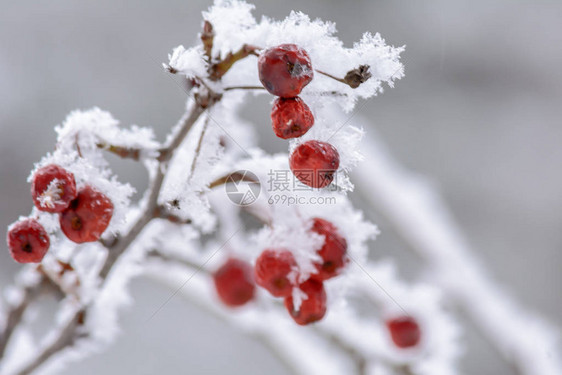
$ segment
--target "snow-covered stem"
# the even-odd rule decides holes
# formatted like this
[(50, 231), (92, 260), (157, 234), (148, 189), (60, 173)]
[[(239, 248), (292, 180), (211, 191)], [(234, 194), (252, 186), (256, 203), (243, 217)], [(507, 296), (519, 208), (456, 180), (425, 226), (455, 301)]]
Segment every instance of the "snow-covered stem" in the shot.
[(72, 316), (65, 325), (58, 330), (57, 333), (49, 337), (49, 341), (47, 345), (21, 369), (17, 371), (16, 375), (26, 375), (30, 374), (44, 364), (52, 356), (64, 349), (72, 345), (77, 339), (81, 338), (78, 332), (83, 323), (86, 311), (85, 307), (79, 309)]
[[(234, 310), (225, 309), (217, 305), (206, 288), (211, 282), (210, 278), (212, 274), (208, 265), (208, 259), (204, 260), (197, 257), (188, 257), (172, 255), (158, 249), (154, 249), (147, 252), (147, 260), (146, 275), (175, 289), (173, 295), (178, 294), (237, 327), (244, 333), (257, 339), (268, 347), (272, 353), (289, 369), (296, 374), (309, 374), (310, 369), (306, 366), (302, 368), (295, 367), (295, 362), (315, 361), (315, 358), (309, 358), (309, 349), (305, 343), (299, 342), (295, 345), (297, 349), (294, 353), (287, 350), (287, 343), (278, 337), (280, 332), (272, 331), (267, 323), (268, 315), (275, 314), (278, 310), (282, 310), (282, 304), (275, 302), (271, 306), (266, 298), (259, 298), (253, 302), (252, 313), (265, 320), (263, 324), (249, 323), (244, 315), (247, 311), (238, 312)], [(369, 366), (375, 363), (391, 370), (394, 375), (411, 375), (416, 374), (409, 363), (395, 362), (383, 356), (373, 356), (373, 352), (367, 352), (360, 342), (354, 341), (353, 336), (348, 336), (345, 330), (321, 323), (309, 328), (305, 328), (292, 325), (281, 328), (290, 331), (287, 336), (295, 335), (295, 340), (299, 339), (298, 334), (303, 332), (317, 340), (321, 340), (331, 347), (340, 355), (346, 356), (353, 364), (353, 369), (347, 369), (347, 373), (361, 375), (366, 375), (370, 373)], [(363, 328), (362, 323), (349, 320), (349, 317), (342, 316), (338, 324), (359, 331)], [(367, 289), (361, 287), (354, 292), (362, 299), (367, 300), (371, 297)], [(339, 373), (337, 369), (332, 369), (325, 374)], [(184, 279), (186, 274), (190, 274), (187, 285)], [(169, 272), (162, 272), (163, 266)], [(179, 289), (174, 288), (179, 284), (181, 285)], [(322, 360), (326, 360), (326, 356), (322, 356)]]
[(121, 255), (137, 237), (143, 229), (155, 216), (160, 217), (161, 211), (158, 206), (158, 199), (164, 178), (167, 164), (176, 149), (182, 142), (188, 133), (192, 126), (206, 109), (214, 104), (216, 98), (211, 99), (211, 93), (209, 93), (204, 102), (198, 100), (194, 102), (191, 108), (180, 120), (180, 129), (172, 139), (167, 147), (160, 151), (159, 163), (156, 169), (156, 173), (152, 180), (148, 193), (148, 197), (143, 211), (126, 235), (122, 237), (118, 236), (112, 240), (111, 244), (108, 248), (108, 256), (100, 272), (100, 278), (104, 280), (117, 260)]
[(387, 150), (372, 135), (364, 141), (363, 150), (370, 167), (356, 168), (353, 176), (360, 195), (370, 204), (372, 209), (388, 221), (395, 231), (414, 252), (425, 261), (425, 275), (429, 281), (438, 286), (466, 315), (515, 372), (522, 375), (554, 375), (562, 373), (562, 369), (556, 346), (556, 330), (512, 301), (508, 295), (497, 283), (493, 281), (475, 257), (440, 198), (427, 182), (406, 171), (393, 160)]
[[(294, 351), (288, 350), (287, 343), (279, 339), (276, 331), (267, 328), (272, 328), (266, 324), (249, 324), (245, 317), (239, 316), (234, 312), (230, 313), (216, 304), (209, 293), (201, 287), (205, 285), (194, 280), (189, 286), (185, 285), (175, 292), (184, 298), (209, 311), (215, 316), (228, 322), (241, 330), (241, 332), (250, 336), (264, 344), (277, 359), (293, 374), (308, 375), (307, 367), (298, 367), (295, 363), (310, 361), (307, 350), (301, 350), (303, 343), (298, 341), (298, 335), (295, 335)], [(148, 264), (146, 268), (146, 276), (172, 287), (182, 279), (176, 279), (176, 275), (185, 275), (185, 269), (193, 276), (200, 274), (207, 279), (210, 273), (205, 264), (192, 259), (174, 257), (157, 250), (153, 250), (147, 253), (148, 259)], [(308, 331), (309, 335), (324, 339), (330, 342), (339, 350), (347, 355), (355, 363), (356, 375), (367, 375), (367, 361), (358, 350), (341, 340), (336, 334), (327, 331), (320, 327)], [(262, 317), (266, 317), (273, 312), (257, 300), (253, 311)], [(184, 269), (182, 273), (168, 272), (162, 272), (162, 263), (166, 264), (166, 270), (171, 265), (176, 269)], [(304, 329), (293, 325), (291, 329), (296, 331)]]
[[(108, 255), (99, 273), (99, 277), (102, 282), (101, 288), (115, 264), (139, 235), (147, 224), (155, 217), (162, 218), (162, 210), (158, 205), (158, 199), (163, 182), (167, 164), (193, 125), (202, 113), (216, 102), (217, 96), (211, 92), (205, 92), (204, 94), (200, 94), (191, 107), (179, 121), (177, 133), (170, 139), (169, 143), (160, 153), (158, 164), (147, 193), (143, 208), (141, 212), (126, 234), (122, 236), (118, 234), (110, 240), (106, 240), (102, 243), (106, 244)], [(72, 345), (81, 336), (79, 330), (82, 325), (89, 306), (84, 304), (74, 307), (75, 311), (63, 326), (50, 335), (48, 342), (44, 344), (42, 349), (17, 371), (18, 375), (28, 374), (38, 368), (55, 354)], [(1, 344), (5, 341), (4, 346), (6, 345), (14, 325), (18, 323), (31, 299), (36, 294), (35, 288), (25, 292), (22, 302), (9, 315), (6, 334), (3, 334)], [(81, 335), (87, 336), (87, 332)]]
[(6, 315), (4, 324), (0, 333), (0, 360), (2, 359), (9, 341), (15, 329), (20, 323), (29, 304), (37, 298), (41, 292), (43, 284), (45, 280), (44, 276), (40, 276), (30, 285), (21, 286), (21, 295), (16, 303), (10, 306), (9, 310)]

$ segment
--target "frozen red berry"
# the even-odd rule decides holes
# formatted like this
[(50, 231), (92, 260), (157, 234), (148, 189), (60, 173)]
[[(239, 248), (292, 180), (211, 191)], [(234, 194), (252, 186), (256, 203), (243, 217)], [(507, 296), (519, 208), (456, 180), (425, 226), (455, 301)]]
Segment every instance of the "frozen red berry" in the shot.
[(60, 225), (63, 232), (69, 239), (77, 243), (91, 242), (97, 241), (108, 226), (113, 213), (113, 204), (107, 196), (100, 192), (89, 186), (86, 186), (78, 192), (77, 198), (72, 201), (67, 209), (60, 214)]
[(33, 174), (31, 190), (32, 197), (35, 205), (39, 210), (54, 213), (61, 212), (66, 209), (72, 200), (76, 198), (77, 194), (74, 175), (58, 165), (50, 164), (39, 169)]
[(337, 276), (349, 261), (347, 254), (347, 242), (345, 238), (339, 234), (338, 229), (329, 221), (319, 218), (314, 218), (313, 221), (312, 231), (324, 236), (325, 238), (324, 243), (318, 252), (318, 253), (322, 259), (321, 263), (316, 264), (317, 273), (312, 275), (311, 277), (321, 281)]
[(328, 143), (315, 140), (310, 140), (298, 146), (293, 152), (290, 157), (289, 163), (292, 171), (296, 178), (300, 180), (303, 184), (316, 188), (322, 188), (329, 185), (333, 181), (334, 175), (339, 167), (339, 154), (336, 148)]
[(311, 111), (301, 98), (296, 97), (294, 98), (277, 98), (274, 102), (271, 115), (272, 125), (273, 130), (277, 136), (284, 139), (295, 138), (302, 136), (314, 125), (314, 117)]
[(255, 292), (255, 285), (253, 279), (253, 270), (250, 264), (242, 260), (234, 258), (229, 258), (213, 275), (214, 283), (219, 297), (224, 304), (231, 307), (241, 306), (253, 299)]
[(260, 81), (269, 92), (274, 95), (286, 98), (296, 97), (302, 90), (313, 79), (313, 71), (309, 55), (305, 50), (294, 44), (284, 44), (270, 48), (261, 53), (258, 60), (258, 70)]
[(265, 249), (256, 261), (255, 268), (255, 275), (256, 283), (270, 292), (274, 297), (285, 297), (291, 294), (293, 286), (291, 273), (295, 271), (297, 266), (296, 262), (291, 252), (286, 250), (279, 250)]
[(415, 346), (419, 343), (421, 336), (421, 331), (419, 326), (415, 319), (409, 316), (402, 316), (391, 319), (386, 322), (386, 325), (390, 333), (392, 340), (397, 347), (402, 348), (410, 348)]
[(306, 325), (321, 320), (324, 316), (327, 310), (326, 293), (322, 282), (313, 279), (309, 279), (298, 287), (306, 294), (307, 299), (302, 300), (301, 304), (298, 310), (295, 308), (292, 296), (285, 298), (285, 306), (295, 322), (300, 325)]
[(39, 263), (48, 251), (50, 243), (49, 236), (41, 224), (36, 219), (27, 219), (14, 223), (9, 229), (7, 236), (7, 242), (12, 258), (19, 263)]

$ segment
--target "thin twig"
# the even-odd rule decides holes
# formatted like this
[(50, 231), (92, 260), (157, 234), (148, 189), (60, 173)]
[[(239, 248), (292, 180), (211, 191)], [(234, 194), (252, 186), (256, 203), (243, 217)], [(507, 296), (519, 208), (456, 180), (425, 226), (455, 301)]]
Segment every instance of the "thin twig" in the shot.
[(256, 55), (257, 57), (257, 52), (260, 48), (250, 45), (244, 44), (239, 50), (233, 53), (232, 52), (228, 53), (224, 59), (220, 61), (215, 64), (211, 65), (209, 75), (210, 79), (214, 81), (218, 81), (223, 75), (227, 73), (234, 64), (238, 61), (245, 58), (250, 55)]
[(97, 147), (112, 153), (122, 158), (128, 158), (133, 160), (138, 161), (142, 152), (141, 149), (125, 147), (121, 146), (104, 143), (101, 142), (96, 144)]
[(266, 89), (262, 86), (228, 86), (230, 87), (226, 87), (222, 90), (226, 91), (237, 90), (264, 90)]
[(342, 83), (347, 84), (347, 82), (343, 79), (335, 76), (323, 71), (316, 69), (315, 70), (316, 72)]
[(203, 140), (207, 130), (210, 118), (210, 114), (207, 114), (207, 117), (203, 125), (198, 142), (196, 147), (191, 165), (190, 172), (189, 180), (191, 180), (193, 177), (194, 172), (198, 158), (199, 157), (203, 142)]

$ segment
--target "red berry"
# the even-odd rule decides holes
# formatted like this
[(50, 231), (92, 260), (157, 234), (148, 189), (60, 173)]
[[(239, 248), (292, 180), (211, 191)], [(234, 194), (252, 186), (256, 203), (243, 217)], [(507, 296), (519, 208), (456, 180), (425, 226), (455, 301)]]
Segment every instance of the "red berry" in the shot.
[(113, 213), (113, 205), (107, 196), (89, 186), (86, 186), (78, 192), (77, 198), (72, 201), (67, 209), (60, 214), (60, 225), (63, 232), (69, 239), (77, 243), (93, 242), (98, 240), (109, 224)]
[(267, 49), (261, 54), (258, 60), (258, 70), (260, 81), (269, 92), (274, 95), (286, 98), (296, 97), (302, 90), (313, 79), (313, 71), (309, 55), (305, 50), (294, 44), (284, 44)]
[(255, 268), (255, 275), (256, 283), (270, 292), (274, 297), (285, 297), (291, 295), (293, 284), (289, 278), (289, 274), (295, 270), (297, 266), (296, 262), (291, 252), (286, 250), (278, 250), (265, 249), (256, 261)]
[(300, 325), (306, 325), (321, 320), (324, 316), (327, 310), (326, 299), (327, 299), (325, 290), (322, 282), (313, 279), (309, 279), (298, 287), (306, 294), (308, 298), (302, 301), (299, 310), (295, 310), (292, 296), (285, 298), (285, 306), (296, 323)]
[(12, 258), (19, 263), (39, 263), (48, 251), (50, 243), (49, 236), (41, 224), (36, 219), (28, 219), (18, 222), (11, 226), (7, 234), (7, 242)]
[(325, 236), (324, 244), (318, 252), (322, 259), (322, 262), (316, 265), (317, 273), (310, 276), (313, 278), (322, 281), (337, 276), (348, 262), (349, 260), (346, 254), (347, 252), (347, 242), (345, 238), (339, 234), (337, 228), (329, 221), (319, 218), (313, 218), (313, 224), (312, 231), (324, 236)]
[(408, 348), (416, 346), (419, 342), (421, 337), (421, 333), (420, 328), (416, 320), (408, 316), (403, 316), (394, 318), (387, 321), (386, 325), (390, 333), (392, 339), (395, 345), (400, 348)]
[(322, 188), (330, 184), (333, 180), (334, 174), (339, 167), (339, 154), (336, 148), (328, 143), (315, 140), (310, 140), (298, 146), (291, 155), (289, 161), (290, 167), (295, 176), (304, 184), (316, 188)]
[(31, 190), (32, 197), (35, 205), (39, 210), (52, 213), (56, 213), (64, 211), (72, 200), (76, 198), (77, 194), (74, 175), (58, 165), (52, 164), (43, 167), (36, 171), (33, 176)]
[(296, 138), (305, 134), (314, 124), (314, 117), (311, 111), (301, 98), (297, 97), (293, 98), (277, 98), (274, 102), (271, 115), (272, 125), (274, 131), (277, 136), (283, 139)]
[(255, 285), (253, 279), (253, 271), (251, 265), (244, 261), (230, 257), (213, 275), (214, 283), (219, 297), (224, 304), (228, 306), (233, 307), (244, 305), (254, 297), (255, 291)]

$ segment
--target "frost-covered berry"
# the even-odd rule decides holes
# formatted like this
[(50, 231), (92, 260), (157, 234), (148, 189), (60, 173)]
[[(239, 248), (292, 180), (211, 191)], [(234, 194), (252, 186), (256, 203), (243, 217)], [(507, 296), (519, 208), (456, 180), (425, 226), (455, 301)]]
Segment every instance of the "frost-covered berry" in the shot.
[(74, 175), (58, 165), (53, 164), (42, 167), (33, 174), (31, 190), (32, 197), (35, 205), (39, 210), (52, 213), (56, 213), (61, 212), (66, 209), (71, 201), (76, 198), (77, 194)]
[(78, 192), (77, 198), (72, 201), (67, 209), (60, 214), (60, 225), (63, 232), (69, 239), (77, 243), (92, 242), (97, 241), (108, 226), (113, 213), (113, 204), (107, 196), (100, 192), (89, 186), (86, 186)]
[(305, 50), (294, 44), (284, 44), (270, 48), (261, 53), (258, 60), (258, 70), (260, 81), (269, 92), (274, 95), (286, 98), (296, 97), (302, 90), (313, 79), (313, 71), (309, 55)]
[(253, 299), (255, 292), (255, 285), (253, 279), (253, 270), (250, 264), (242, 260), (234, 258), (229, 258), (213, 275), (214, 283), (219, 297), (224, 304), (231, 307), (241, 306)]
[(297, 264), (291, 252), (286, 250), (279, 250), (265, 249), (256, 261), (255, 268), (255, 275), (256, 283), (270, 292), (274, 297), (285, 297), (291, 294), (293, 286), (291, 273), (295, 271)]
[(277, 98), (274, 102), (271, 114), (272, 126), (273, 130), (277, 136), (284, 139), (295, 138), (302, 136), (314, 125), (314, 117), (311, 111), (304, 101), (298, 97), (293, 98)]
[(289, 161), (290, 167), (294, 175), (304, 184), (316, 188), (322, 188), (329, 185), (333, 181), (334, 175), (339, 167), (339, 154), (336, 148), (328, 143), (315, 140), (310, 140), (298, 146), (291, 155)]
[(312, 231), (324, 236), (325, 236), (324, 245), (319, 249), (318, 253), (322, 259), (322, 263), (316, 264), (317, 273), (310, 276), (321, 281), (337, 276), (349, 261), (347, 254), (347, 242), (345, 238), (339, 234), (338, 229), (329, 221), (319, 218), (314, 218), (313, 221)]
[(27, 219), (15, 223), (9, 227), (7, 235), (7, 242), (12, 258), (19, 263), (39, 263), (48, 251), (50, 243), (49, 236), (41, 224), (36, 219)]
[(285, 298), (285, 306), (295, 322), (300, 325), (306, 325), (321, 320), (324, 316), (327, 310), (326, 293), (322, 282), (313, 279), (309, 279), (298, 287), (306, 294), (307, 298), (303, 300), (298, 310), (295, 309), (292, 296)]
[(402, 348), (410, 348), (415, 346), (419, 343), (421, 336), (421, 331), (419, 326), (415, 319), (409, 316), (402, 316), (391, 319), (386, 322), (386, 325), (390, 333), (392, 340), (397, 347)]

